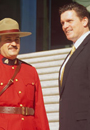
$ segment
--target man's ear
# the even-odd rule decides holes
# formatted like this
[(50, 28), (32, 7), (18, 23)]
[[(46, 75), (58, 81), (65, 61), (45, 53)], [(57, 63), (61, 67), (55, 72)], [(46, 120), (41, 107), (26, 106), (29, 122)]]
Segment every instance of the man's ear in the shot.
[(82, 19), (83, 26), (86, 27), (88, 24), (88, 19), (89, 18), (85, 17)]

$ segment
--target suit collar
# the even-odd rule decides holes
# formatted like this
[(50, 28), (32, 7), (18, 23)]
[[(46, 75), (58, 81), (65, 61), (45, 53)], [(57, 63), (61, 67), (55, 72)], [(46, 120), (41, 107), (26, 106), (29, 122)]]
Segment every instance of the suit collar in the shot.
[(90, 31), (87, 32), (80, 37), (74, 44), (74, 45), (76, 49), (81, 45), (84, 40), (90, 33)]

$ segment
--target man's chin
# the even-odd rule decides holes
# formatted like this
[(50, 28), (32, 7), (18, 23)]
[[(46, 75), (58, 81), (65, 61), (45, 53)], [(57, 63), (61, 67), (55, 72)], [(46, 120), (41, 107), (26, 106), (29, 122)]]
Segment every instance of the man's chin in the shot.
[(17, 53), (15, 54), (10, 54), (9, 57), (11, 59), (15, 59), (16, 58), (18, 54)]
[(9, 51), (9, 53), (11, 56), (16, 55), (18, 55), (19, 51), (13, 50), (11, 51)]
[(66, 36), (67, 39), (71, 41), (72, 41), (72, 37), (68, 36)]

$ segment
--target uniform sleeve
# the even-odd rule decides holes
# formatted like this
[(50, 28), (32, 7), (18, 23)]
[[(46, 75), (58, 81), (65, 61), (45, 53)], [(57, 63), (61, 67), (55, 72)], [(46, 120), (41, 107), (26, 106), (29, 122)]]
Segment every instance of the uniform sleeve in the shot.
[(42, 90), (40, 82), (39, 77), (36, 71), (35, 72), (35, 121), (37, 130), (50, 130), (49, 127), (49, 125), (46, 112), (44, 104)]

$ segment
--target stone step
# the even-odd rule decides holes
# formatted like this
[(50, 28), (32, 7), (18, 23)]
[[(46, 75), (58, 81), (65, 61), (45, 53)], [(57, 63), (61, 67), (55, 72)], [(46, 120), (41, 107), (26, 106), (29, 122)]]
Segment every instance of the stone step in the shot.
[(41, 81), (45, 81), (48, 80), (46, 81), (50, 80), (54, 80), (58, 79), (59, 73), (49, 73), (51, 74), (47, 74), (39, 75)]
[(42, 82), (41, 83), (42, 88), (47, 88), (54, 87), (58, 86), (58, 79), (56, 80), (43, 81), (39, 80)]
[[(59, 104), (58, 103), (56, 104), (45, 104), (46, 109), (47, 113), (54, 113), (59, 111)], [(54, 107), (53, 108), (53, 106), (54, 106)]]
[(22, 60), (31, 64), (33, 64), (39, 62), (39, 63), (46, 62), (54, 61), (59, 60), (63, 60), (66, 56), (68, 54), (61, 54), (63, 55), (56, 54), (58, 55), (48, 56), (39, 57), (31, 58), (24, 59)]
[[(61, 64), (62, 66), (63, 60), (59, 60), (55, 61), (45, 62), (40, 63), (38, 62), (34, 64), (31, 64), (32, 65), (35, 67), (36, 67), (36, 69), (42, 68), (43, 70), (43, 68), (52, 67), (56, 67), (54, 66), (58, 67), (59, 66), (60, 68)], [(28, 63), (30, 64), (29, 62)]]
[(39, 75), (47, 74), (54, 73), (58, 73), (60, 68), (60, 66), (54, 66), (56, 67), (52, 67), (42, 68), (44, 69), (40, 68), (37, 68), (37, 71)]
[(70, 48), (65, 48), (63, 49), (57, 49), (53, 50), (43, 51), (31, 53), (23, 54), (19, 54), (18, 57), (19, 58), (22, 60), (26, 59), (30, 58), (28, 59), (32, 58), (41, 57), (55, 55), (59, 54), (60, 55), (64, 54), (68, 54), (68, 52), (72, 49)]
[(43, 96), (48, 96), (51, 95), (49, 96), (54, 95), (58, 95), (59, 93), (59, 89), (57, 85), (56, 87), (48, 88), (50, 87), (46, 88), (42, 88), (43, 94)]
[(51, 96), (44, 96), (44, 103), (47, 104), (51, 104), (54, 103), (52, 104), (59, 103), (59, 95), (55, 95)]

